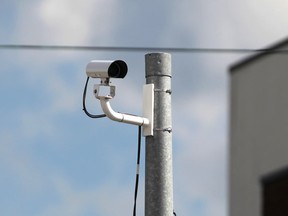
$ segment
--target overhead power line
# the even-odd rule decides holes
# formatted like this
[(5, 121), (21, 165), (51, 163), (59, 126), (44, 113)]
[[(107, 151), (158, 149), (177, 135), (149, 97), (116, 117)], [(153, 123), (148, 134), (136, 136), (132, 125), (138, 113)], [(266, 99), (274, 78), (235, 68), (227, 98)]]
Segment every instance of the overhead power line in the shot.
[(10, 44), (0, 44), (0, 49), (21, 50), (46, 50), (81, 51), (111, 51), (142, 52), (157, 52), (192, 53), (240, 53), (238, 54), (245, 53), (275, 53), (288, 54), (288, 49), (249, 49), (243, 48), (245, 49), (239, 48), (241, 49), (235, 48), (196, 48), (166, 47), (142, 47), (116, 46), (88, 46), (54, 45), (32, 45)]

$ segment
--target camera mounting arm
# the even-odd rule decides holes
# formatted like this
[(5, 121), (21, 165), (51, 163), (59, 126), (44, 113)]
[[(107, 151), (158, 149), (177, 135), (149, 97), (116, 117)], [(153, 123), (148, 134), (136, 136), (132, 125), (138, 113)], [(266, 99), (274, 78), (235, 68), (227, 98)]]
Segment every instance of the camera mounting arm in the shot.
[(112, 120), (125, 123), (137, 125), (141, 126), (150, 124), (149, 123), (149, 120), (146, 118), (132, 115), (128, 114), (124, 114), (122, 113), (116, 112), (112, 109), (109, 100), (111, 99), (107, 98), (101, 98), (100, 101), (103, 112), (107, 115), (106, 116)]
[(129, 114), (120, 113), (113, 110), (110, 104), (110, 100), (115, 96), (115, 86), (112, 86), (106, 83), (107, 84), (102, 84), (94, 85), (94, 93), (96, 98), (100, 100), (100, 103), (103, 111), (107, 117), (114, 121), (116, 121), (136, 125), (143, 126), (143, 136), (153, 136), (153, 123), (154, 103), (154, 84), (148, 84), (144, 85), (143, 92), (143, 113), (144, 117), (137, 116)]

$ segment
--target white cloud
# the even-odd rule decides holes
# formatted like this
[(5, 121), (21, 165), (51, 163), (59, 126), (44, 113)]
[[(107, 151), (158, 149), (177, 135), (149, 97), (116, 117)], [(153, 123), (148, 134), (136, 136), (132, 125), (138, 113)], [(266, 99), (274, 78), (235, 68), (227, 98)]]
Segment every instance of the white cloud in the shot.
[[(176, 211), (190, 212), (195, 212), (195, 214), (206, 216), (212, 215), (226, 215), (227, 198), (226, 193), (227, 182), (226, 178), (227, 154), (226, 150), (227, 146), (227, 129), (226, 127), (228, 115), (227, 110), (227, 66), (227, 56), (221, 57), (213, 55), (203, 55), (197, 59), (207, 63), (201, 65), (201, 73), (196, 66), (194, 70), (198, 71), (196, 83), (200, 85), (196, 89), (193, 85), (173, 86), (173, 93), (184, 92), (180, 95), (172, 94), (174, 102), (173, 105), (173, 124), (174, 150), (175, 148), (174, 159), (175, 199)], [(189, 83), (188, 80), (192, 83), (194, 76), (186, 74), (182, 79), (182, 83)], [(181, 92), (178, 88), (183, 88)]]
[(117, 1), (94, 1), (90, 0), (74, 1), (73, 2), (66, 0), (62, 1), (52, 0), (44, 0), (36, 3), (33, 1), (29, 2), (25, 2), (25, 7), (21, 3), (18, 8), (18, 28), (17, 35), (19, 35), (17, 39), (18, 43), (37, 44), (48, 44), (79, 45), (83, 45), (91, 43), (95, 45), (104, 45), (99, 43), (113, 38), (113, 29), (117, 13)]
[(118, 214), (122, 215), (126, 215), (132, 212), (133, 204), (132, 199), (133, 201), (132, 187), (127, 188), (126, 186), (118, 185), (115, 181), (111, 182), (107, 182), (101, 185), (97, 185), (95, 188), (83, 189), (78, 188), (72, 185), (69, 180), (68, 180), (58, 176), (54, 178), (54, 186), (58, 194), (59, 198), (59, 202), (51, 205), (47, 205), (47, 208), (42, 210), (41, 216), (56, 215), (54, 216), (67, 215), (73, 216), (84, 215), (114, 215)]
[(286, 29), (288, 14), (287, 16), (288, 5), (287, 1), (283, 0), (269, 1), (271, 0), (258, 1), (260, 0), (254, 0), (250, 1), (240, 1), (242, 2), (235, 1), (230, 3), (229, 6), (230, 13), (229, 14), (231, 26), (238, 43), (242, 44), (245, 43), (249, 46), (255, 48), (260, 48), (280, 39), (288, 34), (287, 27)]
[[(119, 214), (126, 215), (132, 212), (133, 204), (133, 185), (123, 185), (119, 184), (113, 179), (110, 181), (90, 187), (83, 185), (78, 186), (74, 185), (72, 180), (66, 178), (56, 170), (46, 169), (42, 162), (33, 160), (26, 145), (19, 146), (9, 134), (5, 133), (1, 133), (0, 144), (1, 155), (0, 160), (1, 164), (0, 169), (8, 172), (10, 176), (5, 176), (4, 181), (1, 181), (0, 189), (7, 187), (18, 187), (16, 193), (11, 189), (7, 189), (13, 192), (8, 196), (16, 198), (15, 202), (10, 205), (18, 205), (19, 199), (24, 203), (35, 200), (33, 203), (39, 203), (42, 208), (34, 207), (28, 208), (34, 208), (38, 216), (46, 216), (50, 215), (61, 216), (65, 215), (69, 216), (88, 215), (114, 215)], [(18, 215), (27, 215), (27, 212), (23, 212), (21, 208), (14, 208), (13, 212)], [(6, 212), (11, 213), (11, 207), (4, 207), (0, 212)], [(6, 182), (7, 178), (12, 183)]]
[(89, 40), (91, 35), (91, 27), (90, 23), (91, 11), (94, 6), (92, 1), (88, 0), (84, 1), (75, 1), (72, 3), (69, 1), (43, 0), (39, 5), (38, 11), (37, 15), (39, 16), (40, 20), (43, 24), (45, 33), (56, 43), (58, 41), (65, 44), (82, 44)]
[[(178, 11), (172, 14), (175, 16), (172, 22), (176, 27), (171, 30), (178, 32), (182, 32), (182, 38), (185, 38), (188, 34), (192, 39), (190, 45), (198, 47), (239, 48), (261, 48), (272, 42), (280, 39), (288, 34), (287, 25), (287, 15), (288, 3), (284, 0), (280, 0), (272, 1), (268, 0), (262, 1), (258, 0), (236, 1), (199, 1), (191, 3), (190, 1), (182, 1), (174, 6)], [(188, 44), (189, 44), (189, 41), (183, 40)], [(182, 28), (178, 29), (179, 25)]]

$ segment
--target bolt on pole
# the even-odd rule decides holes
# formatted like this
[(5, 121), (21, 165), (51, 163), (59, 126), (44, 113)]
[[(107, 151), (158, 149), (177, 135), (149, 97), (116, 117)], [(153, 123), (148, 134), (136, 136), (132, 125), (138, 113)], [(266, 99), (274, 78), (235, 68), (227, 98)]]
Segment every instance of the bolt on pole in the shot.
[(146, 84), (154, 83), (154, 135), (146, 137), (145, 180), (145, 216), (173, 216), (173, 185), (172, 162), (172, 131), (171, 92), (171, 55), (167, 53), (151, 53), (145, 55), (145, 70)]

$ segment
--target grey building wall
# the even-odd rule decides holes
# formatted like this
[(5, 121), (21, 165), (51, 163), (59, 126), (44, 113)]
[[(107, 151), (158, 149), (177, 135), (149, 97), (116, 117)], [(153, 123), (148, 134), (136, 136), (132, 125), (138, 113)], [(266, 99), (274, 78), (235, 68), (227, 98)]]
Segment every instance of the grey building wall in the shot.
[[(262, 215), (262, 199), (261, 178), (288, 166), (288, 54), (271, 54), (267, 53), (254, 56), (234, 65), (230, 69), (230, 154), (229, 177), (229, 216), (258, 216)], [(288, 49), (288, 39), (273, 47), (273, 49)]]

